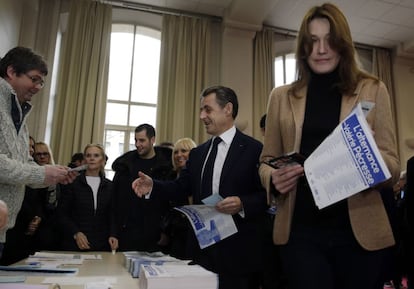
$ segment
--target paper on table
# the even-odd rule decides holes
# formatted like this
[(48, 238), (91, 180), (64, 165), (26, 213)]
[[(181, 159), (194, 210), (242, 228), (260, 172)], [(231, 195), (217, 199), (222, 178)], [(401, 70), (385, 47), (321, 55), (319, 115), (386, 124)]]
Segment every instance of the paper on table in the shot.
[(139, 288), (143, 289), (168, 288), (193, 289), (195, 288), (202, 289), (207, 289), (218, 288), (218, 278), (217, 274), (213, 273), (198, 265), (169, 264), (159, 265), (151, 265), (147, 264), (141, 266), (139, 278)]
[(17, 283), (5, 284), (6, 283), (0, 285), (0, 287), (2, 289), (48, 289), (49, 287), (50, 286), (44, 285), (37, 285)]
[(304, 164), (304, 170), (316, 204), (320, 210), (321, 209), (389, 179), (391, 175), (381, 155), (373, 137), (369, 126), (362, 111), (360, 103), (358, 104), (348, 117), (338, 125), (335, 129), (306, 160)]
[(9, 272), (11, 273), (14, 272), (25, 272), (25, 274), (34, 273), (38, 273), (45, 274), (49, 273), (54, 274), (75, 274), (79, 271), (78, 270), (77, 268), (61, 268), (42, 266), (34, 265), (12, 265), (8, 266), (0, 266), (0, 271)]
[(117, 282), (117, 278), (115, 277), (90, 276), (78, 277), (80, 276), (77, 276), (73, 277), (47, 277), (43, 279), (42, 283), (45, 284), (51, 284), (58, 283), (61, 285), (83, 285), (87, 283), (96, 282), (106, 282), (112, 284), (116, 284)]
[(100, 254), (76, 254), (62, 253), (42, 252), (35, 252), (35, 254), (30, 256), (29, 258), (39, 258), (53, 259), (55, 260), (60, 259), (69, 260), (67, 259), (80, 260), (102, 260), (102, 255)]
[[(24, 275), (15, 275), (13, 276), (7, 275), (3, 276), (0, 276), (0, 283), (16, 283), (25, 282), (26, 278)], [(0, 287), (1, 289), (3, 285), (0, 285)]]
[(89, 282), (85, 284), (84, 289), (106, 289), (111, 288), (112, 285), (109, 283), (105, 281), (101, 281), (103, 282)]

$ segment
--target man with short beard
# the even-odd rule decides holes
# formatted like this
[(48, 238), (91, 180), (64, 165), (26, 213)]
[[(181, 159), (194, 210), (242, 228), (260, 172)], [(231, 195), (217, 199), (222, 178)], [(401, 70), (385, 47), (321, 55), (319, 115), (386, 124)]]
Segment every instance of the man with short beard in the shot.
[(157, 179), (167, 179), (171, 177), (172, 165), (171, 156), (172, 152), (166, 153), (162, 151), (169, 149), (162, 147), (154, 147), (155, 141), (155, 131), (154, 127), (148, 124), (141, 124), (135, 130), (135, 144), (136, 150), (130, 151), (116, 159), (112, 165), (115, 175), (113, 180), (114, 186), (115, 203), (119, 236), (119, 251), (126, 251), (136, 250), (141, 251), (155, 251), (166, 250), (158, 244), (161, 237), (161, 222), (162, 218), (167, 212), (169, 208), (169, 203), (165, 201), (147, 200), (139, 198), (136, 196), (131, 187), (132, 182), (138, 175), (138, 171), (142, 171)]

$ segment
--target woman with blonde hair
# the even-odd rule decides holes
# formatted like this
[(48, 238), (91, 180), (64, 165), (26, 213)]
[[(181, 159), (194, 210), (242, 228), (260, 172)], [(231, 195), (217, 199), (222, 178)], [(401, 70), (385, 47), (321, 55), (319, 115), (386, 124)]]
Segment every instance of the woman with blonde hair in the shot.
[(185, 166), (189, 156), (190, 151), (197, 146), (195, 142), (190, 138), (182, 138), (178, 140), (175, 142), (172, 155), (172, 162), (174, 170), (177, 174), (177, 178), (178, 177), (181, 171)]
[[(187, 253), (185, 251), (188, 234), (188, 225), (186, 222), (186, 217), (172, 208), (175, 207), (192, 203), (192, 198), (183, 196), (182, 201), (170, 202), (170, 210), (163, 218), (161, 225), (162, 232), (159, 244), (169, 245), (169, 254), (175, 257), (184, 259), (188, 257)], [(173, 148), (172, 159), (174, 177), (178, 178), (181, 172), (185, 167), (191, 150), (197, 146), (195, 142), (190, 138), (186, 137), (187, 138), (182, 138), (176, 141)]]
[(35, 161), (40, 165), (53, 165), (55, 164), (52, 152), (50, 148), (46, 143), (42, 142), (36, 142), (34, 146), (34, 152), (33, 156)]
[(87, 167), (85, 171), (82, 171), (73, 183), (62, 187), (61, 199), (58, 205), (58, 216), (60, 227), (63, 231), (63, 241), (62, 246), (64, 250), (109, 251), (118, 249), (118, 241), (116, 231), (114, 206), (113, 197), (113, 186), (111, 181), (104, 176), (104, 169), (106, 162), (106, 156), (103, 146), (96, 144), (89, 144), (85, 147), (84, 154)]

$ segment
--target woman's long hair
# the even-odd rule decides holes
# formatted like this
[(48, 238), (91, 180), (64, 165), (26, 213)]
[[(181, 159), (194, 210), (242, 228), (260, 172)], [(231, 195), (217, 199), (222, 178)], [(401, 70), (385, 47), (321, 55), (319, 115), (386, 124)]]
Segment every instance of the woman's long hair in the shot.
[(293, 84), (291, 91), (295, 96), (297, 91), (305, 86), (309, 83), (311, 71), (307, 61), (312, 52), (313, 46), (312, 36), (309, 31), (309, 25), (311, 21), (318, 18), (327, 19), (330, 25), (329, 45), (331, 49), (335, 50), (340, 56), (340, 60), (338, 65), (339, 81), (337, 85), (341, 93), (352, 95), (358, 83), (363, 78), (369, 78), (378, 80), (376, 77), (362, 70), (358, 64), (356, 52), (348, 23), (344, 15), (338, 7), (330, 3), (326, 3), (320, 6), (315, 6), (308, 11), (304, 17), (299, 30), (297, 41), (296, 55), (297, 69), (297, 79)]

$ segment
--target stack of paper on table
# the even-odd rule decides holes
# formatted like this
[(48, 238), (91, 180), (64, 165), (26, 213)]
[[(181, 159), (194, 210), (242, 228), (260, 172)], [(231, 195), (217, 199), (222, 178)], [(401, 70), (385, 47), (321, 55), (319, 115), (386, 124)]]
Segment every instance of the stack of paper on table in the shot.
[(78, 270), (77, 268), (58, 268), (54, 266), (51, 267), (46, 265), (41, 265), (35, 264), (37, 265), (16, 265), (4, 266), (0, 266), (0, 275), (9, 275), (22, 274), (23, 271), (25, 275), (26, 274), (32, 274), (30, 275), (37, 274), (43, 275), (46, 274), (75, 274), (79, 271)]
[(25, 284), (5, 283), (6, 284), (1, 284), (0, 287), (2, 289), (49, 289), (49, 286), (47, 285), (39, 285)]
[(172, 264), (167, 263), (163, 265), (157, 265), (147, 264), (141, 265), (141, 268), (139, 278), (139, 289), (168, 289), (172, 288), (189, 289), (214, 289), (218, 288), (218, 275), (209, 271), (198, 265)]
[(127, 269), (131, 274), (133, 278), (138, 278), (140, 273), (141, 265), (144, 264), (162, 265), (163, 264), (168, 263), (187, 264), (189, 261), (180, 260), (171, 256), (164, 254), (161, 252), (149, 252), (131, 251), (129, 252), (124, 252), (125, 260), (125, 265)]

